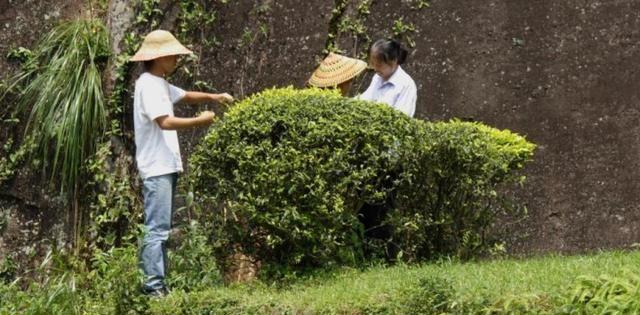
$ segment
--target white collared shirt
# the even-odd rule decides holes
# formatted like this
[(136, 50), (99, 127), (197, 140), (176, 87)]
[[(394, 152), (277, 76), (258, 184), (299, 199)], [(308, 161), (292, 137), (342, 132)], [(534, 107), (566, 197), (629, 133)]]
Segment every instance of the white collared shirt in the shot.
[(377, 74), (375, 74), (370, 85), (365, 92), (357, 97), (360, 99), (385, 103), (413, 118), (415, 112), (417, 93), (417, 89), (414, 81), (399, 65), (394, 74), (385, 82), (382, 77)]

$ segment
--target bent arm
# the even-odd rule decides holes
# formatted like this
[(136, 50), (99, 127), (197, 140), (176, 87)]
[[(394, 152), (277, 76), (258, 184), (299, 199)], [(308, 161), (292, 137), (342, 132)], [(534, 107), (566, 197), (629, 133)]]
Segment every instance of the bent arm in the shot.
[(212, 118), (200, 116), (191, 118), (184, 118), (165, 115), (157, 118), (156, 117), (155, 121), (161, 129), (166, 130), (178, 130), (196, 127), (207, 126), (211, 124)]

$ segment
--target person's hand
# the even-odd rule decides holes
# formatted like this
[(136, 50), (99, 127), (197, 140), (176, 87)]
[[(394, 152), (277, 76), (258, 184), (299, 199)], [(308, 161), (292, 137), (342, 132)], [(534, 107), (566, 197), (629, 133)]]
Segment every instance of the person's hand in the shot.
[(217, 94), (217, 100), (219, 103), (226, 104), (230, 103), (234, 101), (234, 99), (230, 94), (226, 93), (220, 93), (222, 94)]
[(203, 124), (208, 125), (212, 124), (215, 116), (215, 113), (211, 111), (203, 111), (198, 117), (202, 120)]

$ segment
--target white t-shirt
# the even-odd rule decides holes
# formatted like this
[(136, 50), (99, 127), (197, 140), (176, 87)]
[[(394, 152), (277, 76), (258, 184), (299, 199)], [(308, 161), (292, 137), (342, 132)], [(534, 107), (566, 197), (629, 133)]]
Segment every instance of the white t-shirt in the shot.
[(134, 126), (136, 149), (136, 161), (140, 176), (144, 179), (151, 177), (183, 171), (178, 139), (176, 130), (162, 130), (154, 120), (162, 116), (174, 116), (173, 105), (182, 99), (186, 95), (185, 91), (168, 83), (165, 79), (145, 72), (136, 80), (134, 98)]
[(386, 82), (379, 74), (375, 74), (369, 87), (363, 94), (358, 97), (360, 99), (385, 103), (413, 118), (415, 112), (417, 95), (417, 89), (414, 81), (399, 65), (397, 69), (394, 73)]

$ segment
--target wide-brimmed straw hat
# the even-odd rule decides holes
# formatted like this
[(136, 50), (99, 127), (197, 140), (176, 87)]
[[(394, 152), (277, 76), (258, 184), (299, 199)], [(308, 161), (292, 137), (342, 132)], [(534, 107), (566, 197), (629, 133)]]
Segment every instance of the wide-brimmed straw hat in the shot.
[(340, 55), (331, 52), (321, 63), (312, 75), (309, 81), (309, 85), (321, 88), (329, 87), (333, 87), (350, 80), (355, 77), (367, 68), (367, 63), (361, 60), (356, 59)]
[(194, 53), (182, 45), (170, 32), (162, 30), (157, 30), (148, 34), (145, 38), (140, 48), (134, 56), (129, 61), (146, 61), (156, 59), (162, 57), (174, 55), (189, 55)]

